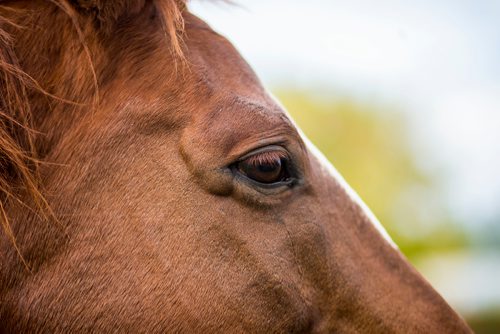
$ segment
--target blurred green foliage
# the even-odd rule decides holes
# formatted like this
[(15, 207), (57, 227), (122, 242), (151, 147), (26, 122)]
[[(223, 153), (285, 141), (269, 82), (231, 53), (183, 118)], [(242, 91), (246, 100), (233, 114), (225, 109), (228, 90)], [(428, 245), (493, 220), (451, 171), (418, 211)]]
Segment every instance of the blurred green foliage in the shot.
[(464, 247), (469, 243), (466, 234), (451, 220), (435, 182), (439, 176), (424, 170), (418, 160), (423, 158), (416, 155), (412, 147), (404, 114), (393, 109), (331, 97), (327, 94), (308, 93), (301, 90), (287, 89), (277, 89), (273, 92), (285, 106), (301, 129), (335, 166), (347, 181), (359, 194), (379, 219), (400, 248), (410, 259), (423, 253), (441, 251)]
[(478, 314), (470, 315), (466, 319), (469, 326), (473, 329), (476, 334), (496, 334), (500, 333), (500, 309), (495, 308)]

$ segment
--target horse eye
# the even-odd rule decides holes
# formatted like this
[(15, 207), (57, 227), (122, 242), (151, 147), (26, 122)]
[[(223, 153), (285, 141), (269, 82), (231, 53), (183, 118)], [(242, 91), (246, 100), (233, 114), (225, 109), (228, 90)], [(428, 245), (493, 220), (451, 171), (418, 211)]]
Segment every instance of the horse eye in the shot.
[(288, 179), (289, 177), (286, 166), (287, 158), (286, 152), (278, 151), (270, 151), (256, 154), (238, 162), (236, 166), (239, 172), (251, 179), (257, 182), (265, 184), (270, 184), (284, 181)]

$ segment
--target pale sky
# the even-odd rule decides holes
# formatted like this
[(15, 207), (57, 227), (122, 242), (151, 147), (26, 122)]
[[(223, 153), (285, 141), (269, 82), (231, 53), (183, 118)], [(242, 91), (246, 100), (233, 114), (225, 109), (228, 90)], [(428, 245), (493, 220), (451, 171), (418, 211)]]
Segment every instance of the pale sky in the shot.
[[(315, 0), (303, 1), (241, 0), (237, 6), (207, 1), (192, 1), (191, 9), (210, 24), (213, 28), (230, 39), (256, 71), (266, 86), (319, 87), (336, 95), (347, 96), (365, 101), (397, 106), (410, 117), (414, 142), (429, 149), (432, 159), (427, 156), (421, 158), (446, 167), (447, 171), (442, 181), (454, 214), (470, 227), (480, 226), (495, 216), (500, 216), (500, 1), (424, 0), (410, 2), (399, 0)], [(424, 167), (429, 161), (422, 161)]]

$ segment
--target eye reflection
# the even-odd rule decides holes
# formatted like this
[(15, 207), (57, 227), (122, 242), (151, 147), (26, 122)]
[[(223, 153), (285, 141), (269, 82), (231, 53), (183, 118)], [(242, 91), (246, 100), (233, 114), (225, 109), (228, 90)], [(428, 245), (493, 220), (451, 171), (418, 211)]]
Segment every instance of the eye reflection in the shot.
[(237, 163), (237, 167), (238, 171), (247, 177), (257, 182), (265, 184), (271, 184), (287, 180), (289, 177), (286, 166), (288, 156), (285, 152), (276, 150), (277, 151), (270, 151), (258, 153), (247, 158)]

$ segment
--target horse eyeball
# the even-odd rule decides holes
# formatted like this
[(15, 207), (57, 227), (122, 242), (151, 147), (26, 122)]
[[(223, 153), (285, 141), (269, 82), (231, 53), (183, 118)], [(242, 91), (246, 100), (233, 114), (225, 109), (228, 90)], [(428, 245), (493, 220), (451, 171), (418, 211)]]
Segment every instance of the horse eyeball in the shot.
[(265, 184), (270, 184), (283, 181), (287, 178), (285, 164), (286, 160), (286, 156), (283, 152), (277, 151), (271, 152), (263, 152), (247, 158), (239, 162), (237, 166), (240, 173), (257, 182)]

